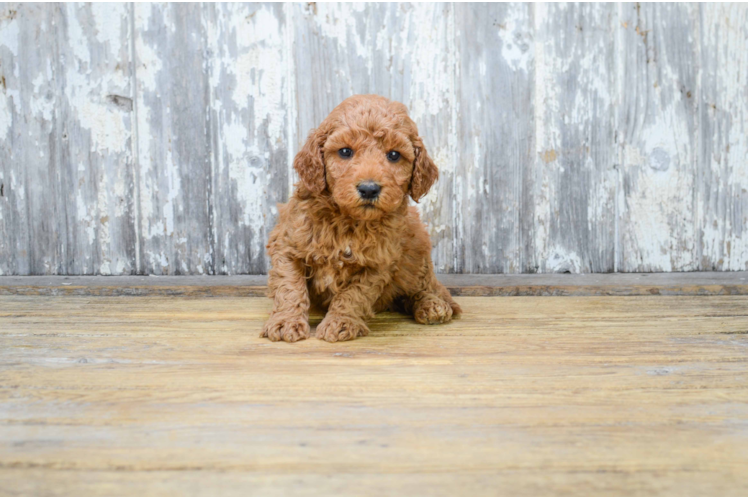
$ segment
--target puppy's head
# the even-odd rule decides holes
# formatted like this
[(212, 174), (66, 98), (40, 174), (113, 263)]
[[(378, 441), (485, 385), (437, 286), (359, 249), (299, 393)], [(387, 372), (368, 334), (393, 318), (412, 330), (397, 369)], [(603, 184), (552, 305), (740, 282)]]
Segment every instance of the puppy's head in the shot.
[(426, 151), (414, 122), (408, 117), (407, 108), (402, 104), (376, 95), (357, 95), (344, 100), (321, 124), (319, 128), (311, 132), (304, 146), (295, 158), (294, 166), (307, 190), (315, 196), (328, 190), (336, 204), (348, 215), (358, 219), (369, 220), (378, 219), (401, 206), (409, 195), (416, 201), (426, 194), (438, 177), (438, 170)]

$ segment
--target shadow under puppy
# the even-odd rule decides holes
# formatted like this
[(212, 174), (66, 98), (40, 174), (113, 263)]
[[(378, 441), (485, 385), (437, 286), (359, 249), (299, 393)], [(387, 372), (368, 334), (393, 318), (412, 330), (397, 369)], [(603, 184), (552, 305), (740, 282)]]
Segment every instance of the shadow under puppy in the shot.
[(415, 207), (408, 207), (408, 196), (417, 201), (426, 194), (439, 175), (437, 168), (429, 156), (404, 105), (376, 95), (356, 95), (345, 100), (310, 134), (305, 145), (295, 158), (294, 167), (301, 179), (288, 203), (279, 206), (279, 221), (269, 236), (268, 251), (272, 265), (268, 278), (269, 295), (273, 300), (272, 312), (263, 329), (261, 337), (292, 342), (310, 337), (309, 310), (311, 302), (328, 311), (316, 331), (316, 337), (331, 342), (348, 340), (367, 335), (369, 331), (365, 321), (378, 312), (390, 309), (412, 314), (417, 322), (427, 324), (445, 323), (462, 311), (445, 287), (437, 281), (432, 264), (430, 239)]

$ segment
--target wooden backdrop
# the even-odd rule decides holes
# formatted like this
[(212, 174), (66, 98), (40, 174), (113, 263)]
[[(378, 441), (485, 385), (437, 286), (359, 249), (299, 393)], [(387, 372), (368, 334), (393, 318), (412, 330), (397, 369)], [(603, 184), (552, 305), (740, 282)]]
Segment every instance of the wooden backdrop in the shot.
[(307, 133), (341, 100), (354, 93), (378, 93), (407, 103), (441, 172), (441, 180), (419, 207), (430, 226), (436, 266), (440, 272), (479, 273), (746, 270), (748, 262), (748, 6), (720, 4), (374, 4), (301, 4), (210, 4), (0, 4), (0, 274), (209, 274), (264, 273), (269, 269), (263, 246), (277, 214), (276, 203), (285, 201), (294, 182), (291, 160)]

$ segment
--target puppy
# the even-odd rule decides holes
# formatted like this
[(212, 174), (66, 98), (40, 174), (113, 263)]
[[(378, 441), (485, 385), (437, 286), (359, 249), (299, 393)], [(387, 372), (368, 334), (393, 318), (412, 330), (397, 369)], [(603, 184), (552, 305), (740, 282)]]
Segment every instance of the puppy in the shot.
[(427, 193), (439, 174), (403, 104), (375, 95), (356, 95), (345, 100), (309, 135), (305, 145), (295, 157), (294, 166), (301, 180), (289, 202), (279, 205), (279, 220), (270, 235), (267, 247), (272, 265), (268, 278), (269, 297), (273, 299), (273, 308), (260, 336), (275, 341), (293, 342), (310, 337), (309, 308), (313, 302), (328, 312), (315, 331), (318, 338), (330, 342), (350, 340), (369, 334), (366, 321), (378, 312), (390, 309), (412, 314), (418, 323), (435, 324), (447, 322), (462, 311), (446, 288), (436, 280), (430, 255), (431, 246), (428, 234), (415, 207), (408, 207), (409, 196), (416, 202)]

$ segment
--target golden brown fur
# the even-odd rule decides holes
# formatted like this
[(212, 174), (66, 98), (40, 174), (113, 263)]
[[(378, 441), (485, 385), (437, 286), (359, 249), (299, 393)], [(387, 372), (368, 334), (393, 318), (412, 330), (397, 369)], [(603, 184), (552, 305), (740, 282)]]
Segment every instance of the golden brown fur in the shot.
[[(275, 304), (260, 336), (291, 342), (309, 337), (308, 313), (312, 302), (327, 310), (326, 316), (317, 328), (316, 337), (331, 342), (354, 339), (369, 333), (365, 321), (377, 312), (393, 308), (412, 314), (420, 324), (445, 323), (461, 311), (444, 286), (437, 281), (430, 256), (431, 248), (429, 237), (415, 207), (408, 207), (408, 196), (417, 201), (426, 194), (439, 175), (437, 168), (429, 156), (404, 105), (376, 95), (357, 95), (344, 100), (310, 135), (295, 159), (294, 167), (301, 178), (289, 203), (280, 206), (279, 222), (270, 234), (268, 249), (272, 264), (268, 282), (269, 294)], [(382, 187), (378, 197), (374, 202), (362, 198), (360, 183), (373, 182)], [(389, 162), (387, 154), (394, 151), (400, 154), (400, 160)], [(350, 147), (352, 157), (343, 157), (338, 151)]]

